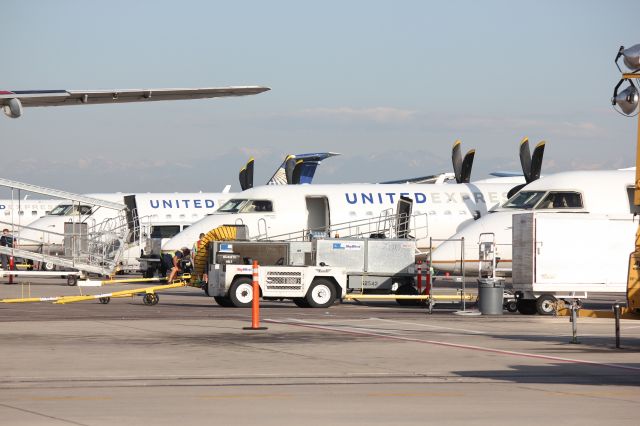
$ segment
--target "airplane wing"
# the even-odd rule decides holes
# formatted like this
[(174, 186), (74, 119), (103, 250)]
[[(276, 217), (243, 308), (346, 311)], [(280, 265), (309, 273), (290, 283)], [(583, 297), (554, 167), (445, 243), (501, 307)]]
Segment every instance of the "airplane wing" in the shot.
[(5, 114), (13, 118), (19, 117), (22, 113), (22, 107), (36, 107), (93, 104), (101, 104), (156, 101), (200, 99), (208, 98), (253, 95), (270, 90), (270, 88), (261, 86), (232, 86), (230, 87), (203, 88), (133, 89), (93, 90), (50, 90), (0, 91), (0, 106), (4, 107)]

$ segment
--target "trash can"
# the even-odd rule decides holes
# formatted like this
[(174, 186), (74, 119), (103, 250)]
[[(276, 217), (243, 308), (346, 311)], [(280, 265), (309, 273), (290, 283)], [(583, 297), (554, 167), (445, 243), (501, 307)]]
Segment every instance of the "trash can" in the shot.
[(478, 279), (478, 291), (479, 303), (478, 301), (479, 310), (482, 315), (503, 315), (504, 280), (500, 279), (486, 278)]

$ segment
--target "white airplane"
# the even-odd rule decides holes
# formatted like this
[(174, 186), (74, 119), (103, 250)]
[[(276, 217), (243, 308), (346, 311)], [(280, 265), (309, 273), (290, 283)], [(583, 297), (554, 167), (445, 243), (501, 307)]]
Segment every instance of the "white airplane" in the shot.
[(439, 244), (438, 239), (444, 239), (485, 214), (492, 208), (506, 201), (508, 192), (517, 184), (522, 182), (521, 178), (490, 179), (491, 182), (480, 181), (469, 182), (475, 150), (470, 150), (463, 158), (460, 152), (460, 140), (453, 145), (452, 156), (455, 181), (450, 183), (429, 179), (429, 183), (408, 183), (370, 184), (310, 185), (277, 187), (260, 187), (245, 191), (236, 198), (232, 198), (215, 213), (194, 224), (165, 243), (162, 251), (173, 251), (185, 247), (191, 247), (201, 233), (206, 233), (221, 225), (243, 224), (247, 226), (250, 239), (268, 238), (281, 239), (288, 238), (283, 234), (316, 234), (326, 236), (338, 234), (343, 237), (362, 233), (380, 234), (380, 226), (387, 226), (397, 211), (397, 203), (403, 197), (413, 200), (411, 223), (413, 238), (417, 239), (419, 248), (430, 249), (430, 238), (436, 239), (432, 246)]
[(386, 213), (393, 214), (400, 196), (413, 199), (412, 235), (417, 239), (421, 248), (429, 248), (429, 237), (445, 238), (456, 232), (459, 228), (485, 214), (493, 207), (502, 203), (506, 198), (507, 192), (513, 187), (512, 183), (477, 183), (460, 184), (342, 184), (334, 185), (264, 186), (246, 190), (228, 201), (213, 214), (197, 222), (165, 243), (162, 248), (164, 252), (192, 246), (202, 232), (206, 233), (221, 225), (245, 224), (248, 228), (249, 238), (269, 238), (289, 233), (315, 233), (326, 236), (337, 233), (344, 238), (356, 232), (379, 233), (378, 222), (387, 218)]
[(206, 98), (254, 95), (270, 90), (268, 87), (256, 86), (232, 86), (230, 87), (204, 88), (172, 88), (150, 89), (124, 89), (102, 90), (16, 90), (10, 91), (0, 90), (0, 105), (7, 116), (11, 118), (18, 118), (22, 116), (24, 107), (64, 106), (69, 105), (104, 104), (177, 100), (202, 99)]
[[(227, 200), (237, 194), (229, 193), (229, 185), (221, 193), (136, 193), (88, 194), (89, 197), (125, 204), (130, 215), (128, 219), (138, 231), (132, 238), (137, 238), (141, 235), (161, 239), (168, 239), (193, 223), (214, 212)], [(49, 200), (59, 203), (47, 215), (29, 224), (26, 228), (20, 229), (17, 233), (18, 242), (21, 249), (52, 254), (64, 254), (64, 225), (69, 222), (86, 223), (89, 230), (110, 219), (115, 219), (118, 215), (117, 211), (69, 201)], [(340, 154), (334, 153), (309, 153), (309, 154), (288, 155), (269, 181), (268, 185), (311, 183), (316, 169), (322, 160)], [(253, 184), (253, 173), (254, 161), (252, 158), (240, 173), (242, 188), (251, 188)], [(139, 258), (141, 247), (133, 245), (129, 250), (132, 259)], [(285, 174), (284, 182), (279, 178)]]
[(497, 268), (509, 270), (512, 266), (512, 214), (535, 211), (561, 213), (581, 213), (587, 215), (607, 216), (614, 219), (633, 220), (633, 194), (635, 178), (635, 170), (612, 170), (610, 171), (569, 171), (546, 176), (528, 184), (501, 206), (490, 211), (488, 215), (462, 229), (451, 237), (452, 241), (445, 242), (433, 251), (431, 258), (433, 267), (439, 270), (455, 273), (461, 273), (461, 242), (453, 240), (464, 238), (465, 244), (465, 273), (470, 275), (477, 274), (479, 270), (479, 242), (482, 233), (486, 236), (486, 241), (495, 241)]

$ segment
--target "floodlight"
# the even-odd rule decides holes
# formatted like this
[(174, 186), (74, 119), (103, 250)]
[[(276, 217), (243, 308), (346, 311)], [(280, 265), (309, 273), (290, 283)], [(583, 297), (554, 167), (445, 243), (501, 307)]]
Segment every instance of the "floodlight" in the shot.
[[(639, 98), (639, 94), (637, 89), (631, 80), (622, 79), (615, 87), (612, 99), (612, 104), (619, 107), (623, 114), (628, 115), (632, 115), (638, 107)], [(628, 87), (620, 92), (618, 92), (618, 89), (625, 81), (629, 83)]]
[[(634, 73), (640, 70), (640, 43), (633, 46), (625, 49), (624, 46), (621, 46), (615, 60), (617, 66), (617, 62), (620, 57), (623, 57), (623, 61), (626, 66), (628, 70)], [(619, 70), (621, 68), (618, 66)]]

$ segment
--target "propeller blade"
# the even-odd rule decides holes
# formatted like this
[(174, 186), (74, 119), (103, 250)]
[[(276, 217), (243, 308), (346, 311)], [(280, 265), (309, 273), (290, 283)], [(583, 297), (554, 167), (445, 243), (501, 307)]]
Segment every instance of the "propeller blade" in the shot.
[(540, 141), (535, 148), (532, 156), (531, 165), (530, 177), (531, 181), (539, 179), (540, 175), (543, 157), (545, 145), (545, 141)]
[(239, 180), (241, 189), (243, 192), (246, 188), (247, 190), (246, 183), (246, 167), (244, 167), (240, 170), (239, 175)]
[(302, 160), (298, 160), (295, 165), (292, 175), (292, 183), (298, 185), (296, 184), (300, 184), (300, 179), (302, 170), (302, 166), (305, 162)]
[(460, 177), (461, 181), (460, 183), (469, 183), (471, 174), (475, 151), (474, 149), (468, 151), (464, 158), (462, 162)]
[(247, 164), (246, 167), (246, 178), (245, 176), (246, 182), (246, 188), (248, 189), (253, 188), (254, 168), (254, 158), (251, 158)]
[(510, 189), (507, 194), (507, 198), (509, 199), (524, 187), (526, 186), (526, 182), (525, 184), (520, 184)]
[(460, 148), (461, 142), (460, 140), (456, 140), (453, 146), (452, 151), (452, 159), (453, 167), (455, 178), (457, 183), (462, 183), (462, 160)]
[(527, 183), (531, 182), (531, 156), (529, 146), (529, 142), (527, 137), (522, 139), (520, 146), (520, 159), (521, 165), (525, 179)]
[(290, 155), (287, 159), (285, 163), (285, 171), (287, 184), (294, 184), (293, 179), (293, 173), (296, 165), (296, 161), (294, 155)]

